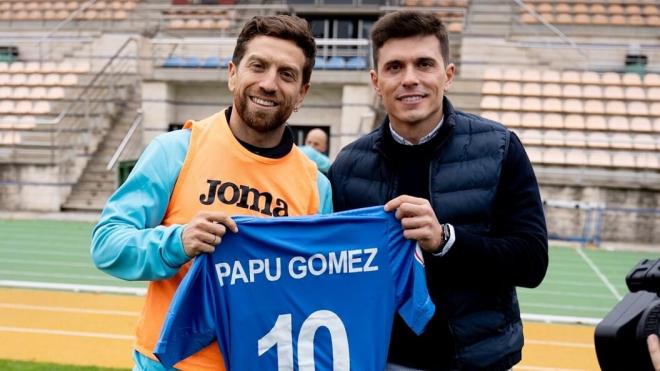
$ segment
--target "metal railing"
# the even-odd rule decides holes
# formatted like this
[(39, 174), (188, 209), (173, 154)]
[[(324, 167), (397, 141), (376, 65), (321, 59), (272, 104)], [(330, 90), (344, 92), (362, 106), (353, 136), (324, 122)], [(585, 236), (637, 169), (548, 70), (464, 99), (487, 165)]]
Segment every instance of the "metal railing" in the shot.
[(138, 109), (136, 116), (133, 121), (129, 129), (124, 137), (113, 154), (111, 158), (106, 166), (106, 170), (110, 171), (114, 166), (121, 156), (132, 138), (135, 132), (142, 122), (143, 118), (142, 110)]

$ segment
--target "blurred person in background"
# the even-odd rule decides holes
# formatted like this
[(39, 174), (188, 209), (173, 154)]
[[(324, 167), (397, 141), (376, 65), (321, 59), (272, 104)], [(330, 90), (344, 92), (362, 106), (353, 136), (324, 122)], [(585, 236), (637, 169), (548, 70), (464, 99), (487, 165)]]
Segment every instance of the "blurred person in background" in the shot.
[(300, 148), (311, 160), (315, 162), (318, 168), (323, 173), (326, 175), (331, 165), (331, 161), (326, 154), (328, 142), (327, 134), (321, 128), (314, 128), (308, 132), (305, 141), (305, 145), (300, 147)]

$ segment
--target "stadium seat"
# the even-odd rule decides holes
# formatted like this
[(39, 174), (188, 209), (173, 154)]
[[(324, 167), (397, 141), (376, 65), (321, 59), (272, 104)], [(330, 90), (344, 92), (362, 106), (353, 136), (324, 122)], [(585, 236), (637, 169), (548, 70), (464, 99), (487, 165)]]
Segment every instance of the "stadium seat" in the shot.
[(652, 73), (647, 73), (644, 77), (644, 83), (646, 86), (653, 87), (660, 87), (660, 74)]
[(582, 90), (580, 86), (575, 84), (565, 84), (562, 89), (562, 95), (563, 97), (572, 98), (578, 98), (582, 97)]
[(59, 85), (60, 83), (61, 77), (60, 79), (60, 74), (54, 73), (50, 73), (45, 76), (44, 81), (44, 85), (49, 86), (55, 85)]
[(608, 99), (624, 99), (624, 93), (623, 89), (619, 86), (606, 86), (603, 93), (604, 97)]
[(623, 115), (627, 114), (626, 105), (623, 101), (608, 101), (605, 106), (605, 111), (607, 114), (616, 115)]
[(545, 98), (542, 103), (543, 111), (546, 112), (561, 112), (563, 109), (561, 100), (557, 98)]
[(585, 128), (588, 130), (605, 130), (607, 129), (607, 125), (606, 121), (604, 117), (599, 115), (589, 115), (586, 120), (585, 123)]
[(41, 99), (46, 98), (47, 94), (47, 89), (42, 86), (38, 86), (31, 89), (30, 90), (30, 97), (33, 99)]
[(577, 84), (581, 82), (581, 77), (579, 72), (575, 71), (563, 71), (561, 75), (561, 79), (562, 83), (567, 84)]
[(505, 96), (501, 101), (501, 108), (504, 110), (514, 111), (522, 109), (521, 108), (521, 101), (519, 97)]
[(183, 57), (182, 63), (180, 67), (185, 68), (196, 68), (201, 67), (201, 63), (199, 59), (197, 57), (191, 56), (187, 56), (189, 57)]
[(644, 116), (649, 114), (648, 106), (646, 102), (638, 101), (633, 101), (628, 103), (627, 112), (631, 115), (640, 116)]
[(591, 148), (609, 148), (609, 138), (606, 133), (600, 132), (590, 132), (586, 134), (587, 142), (587, 146)]
[(658, 154), (654, 153), (640, 153), (636, 155), (636, 167), (640, 169), (646, 169), (655, 170), (660, 169), (660, 159), (658, 158)]
[(584, 98), (595, 98), (600, 99), (603, 97), (603, 93), (601, 87), (597, 85), (587, 85), (583, 87), (583, 89), (582, 94)]
[(562, 132), (558, 130), (547, 130), (543, 135), (543, 144), (547, 146), (564, 146), (564, 136)]
[(503, 112), (500, 117), (499, 123), (500, 122), (503, 124), (508, 127), (520, 127), (522, 123), (521, 122), (521, 118), (519, 113), (515, 112)]
[(502, 80), (502, 73), (500, 69), (494, 68), (489, 68), (484, 71), (483, 79), (486, 80)]
[(630, 135), (626, 133), (614, 133), (611, 137), (611, 147), (617, 149), (631, 149), (633, 146), (632, 139)]
[(568, 165), (584, 166), (588, 164), (588, 159), (587, 154), (584, 150), (576, 149), (571, 149), (566, 152), (565, 157), (565, 163)]
[(542, 143), (542, 135), (540, 131), (535, 129), (529, 129), (521, 132), (521, 141), (526, 145), (541, 145)]
[(65, 98), (65, 92), (63, 88), (59, 87), (53, 87), (49, 88), (46, 96), (48, 99), (55, 100), (61, 99)]
[(610, 85), (620, 85), (621, 83), (621, 79), (619, 74), (618, 73), (610, 72), (605, 72), (601, 77), (601, 81), (603, 84)]
[(539, 70), (533, 69), (526, 69), (522, 71), (521, 78), (522, 81), (531, 82), (537, 82), (541, 81), (541, 73)]
[(537, 128), (542, 126), (542, 118), (540, 113), (534, 112), (528, 112), (521, 115), (521, 126), (526, 127), (530, 127)]
[(630, 168), (634, 168), (636, 161), (635, 157), (632, 153), (628, 152), (615, 152), (612, 156), (612, 165), (615, 167)]
[(554, 148), (546, 149), (543, 153), (543, 163), (547, 164), (556, 165), (561, 165), (565, 164), (565, 154), (563, 150)]
[(315, 57), (315, 62), (314, 69), (325, 69), (325, 59), (322, 57)]
[(660, 116), (660, 102), (655, 102), (653, 103), (652, 103), (649, 110), (649, 114), (653, 116)]
[(482, 86), (481, 93), (484, 94), (498, 95), (501, 94), (502, 90), (499, 82), (495, 81), (485, 81), (483, 85)]
[(345, 59), (344, 58), (335, 56), (336, 57), (333, 57), (329, 58), (326, 64), (326, 69), (330, 69), (337, 70), (345, 69), (346, 65)]
[(495, 111), (482, 111), (480, 115), (481, 117), (494, 121), (499, 122), (499, 113)]
[(554, 113), (548, 113), (544, 115), (543, 114), (542, 125), (545, 128), (563, 128), (564, 126), (564, 122), (562, 115)]
[(600, 76), (598, 73), (591, 71), (583, 71), (581, 75), (581, 80), (582, 84), (600, 84), (601, 82)]
[(562, 103), (562, 107), (563, 111), (570, 113), (580, 113), (584, 112), (582, 101), (578, 99), (565, 99)]
[(625, 90), (624, 94), (626, 99), (633, 100), (645, 100), (646, 98), (645, 92), (643, 88), (639, 87), (626, 87)]
[(510, 69), (505, 69), (502, 74), (502, 76), (503, 80), (516, 82), (521, 80), (522, 74), (520, 70), (518, 69), (514, 69), (508, 68)]
[(367, 68), (367, 64), (365, 59), (362, 57), (355, 56), (357, 57), (350, 57), (346, 63), (346, 68), (350, 70), (363, 70)]
[(637, 86), (642, 84), (642, 81), (640, 75), (636, 73), (625, 73), (622, 78), (622, 83), (625, 85), (633, 85)]
[(25, 85), (27, 82), (27, 75), (26, 75), (22, 73), (15, 73), (10, 75), (11, 77), (10, 84), (16, 86)]
[(13, 94), (13, 90), (11, 87), (7, 86), (0, 86), (0, 99), (2, 99), (11, 98)]
[(630, 122), (630, 127), (631, 131), (644, 132), (649, 132), (653, 130), (652, 124), (650, 119), (645, 117), (633, 117)]
[(41, 101), (37, 101), (33, 104), (32, 113), (37, 114), (43, 114), (51, 112), (51, 107), (49, 102), (47, 101), (39, 100)]
[(584, 129), (585, 127), (585, 122), (584, 117), (583, 115), (573, 114), (569, 114), (565, 116), (564, 121), (564, 127), (568, 129)]
[(640, 150), (656, 150), (656, 143), (654, 137), (648, 134), (635, 134), (633, 141), (633, 148)]
[(26, 84), (32, 86), (43, 85), (43, 75), (39, 73), (33, 73), (29, 74), (27, 79)]
[(502, 84), (501, 90), (502, 94), (513, 96), (516, 96), (521, 95), (522, 90), (521, 86), (522, 85), (518, 82), (507, 81)]
[(547, 97), (560, 97), (561, 95), (561, 86), (558, 84), (552, 83), (548, 83), (543, 85), (542, 91), (542, 95), (543, 95)]
[(537, 83), (531, 83), (527, 82), (529, 83), (524, 83), (522, 87), (522, 94), (526, 96), (538, 96), (542, 95), (541, 85)]
[(60, 84), (65, 85), (76, 85), (78, 81), (78, 78), (76, 74), (68, 73), (70, 74), (65, 74), (61, 76), (60, 83)]
[(16, 101), (13, 112), (19, 114), (25, 114), (32, 113), (33, 109), (32, 101), (28, 100), (21, 100), (17, 102)]
[(559, 72), (554, 70), (544, 70), (542, 73), (542, 81), (548, 83), (548, 82), (553, 83), (557, 83), (561, 82), (561, 77)]
[(525, 150), (528, 156), (528, 157), (532, 163), (541, 163), (542, 161), (542, 152), (539, 148), (535, 147), (526, 147)]
[(584, 133), (585, 132), (577, 131), (570, 131), (568, 132), (567, 132), (564, 138), (565, 142), (565, 145), (571, 147), (576, 147), (581, 148), (586, 147), (586, 137)]
[(13, 90), (13, 94), (12, 98), (17, 99), (23, 99), (30, 98), (30, 89), (26, 86), (18, 86), (20, 87), (15, 87)]
[(180, 57), (171, 56), (166, 59), (162, 66), (162, 67), (171, 68), (178, 68), (182, 66), (183, 64), (183, 59)]
[(660, 88), (658, 87), (651, 87), (653, 88), (648, 88), (647, 93), (647, 99), (653, 101), (660, 101)]
[(483, 96), (480, 104), (480, 108), (483, 110), (496, 110), (501, 108), (501, 105), (499, 97), (495, 96)]
[(536, 97), (524, 97), (521, 104), (521, 109), (524, 111), (528, 111), (537, 112), (542, 110), (542, 106), (541, 99), (540, 99)]
[(621, 116), (612, 116), (607, 119), (608, 125), (608, 130), (613, 131), (629, 131), (630, 129), (630, 125), (628, 120), (627, 117)]
[(611, 167), (611, 159), (610, 155), (607, 151), (597, 150), (595, 151), (590, 151), (588, 155), (588, 162), (590, 166), (605, 167)]

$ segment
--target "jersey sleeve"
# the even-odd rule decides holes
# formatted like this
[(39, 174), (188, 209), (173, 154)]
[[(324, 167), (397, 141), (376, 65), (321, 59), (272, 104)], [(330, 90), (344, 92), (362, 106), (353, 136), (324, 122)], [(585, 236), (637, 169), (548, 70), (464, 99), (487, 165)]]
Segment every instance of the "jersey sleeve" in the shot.
[(181, 265), (189, 259), (184, 252), (181, 238), (182, 226), (177, 224), (165, 227), (160, 225), (167, 208), (171, 194), (186, 156), (190, 135), (189, 130), (180, 130), (161, 135), (154, 139), (146, 148), (126, 181), (109, 199), (104, 208), (99, 221), (93, 230), (91, 253), (94, 264), (106, 273), (125, 280), (155, 280), (169, 278), (179, 271)]
[(421, 334), (435, 312), (435, 306), (431, 300), (427, 286), (423, 258), (420, 247), (413, 241), (405, 239), (401, 225), (394, 217), (392, 213), (388, 213), (389, 220), (386, 240), (389, 246), (390, 262), (390, 267), (396, 294), (395, 302), (397, 306), (398, 312), (410, 328), (417, 334)]
[(178, 362), (198, 352), (216, 339), (215, 289), (214, 268), (211, 254), (203, 254), (196, 258), (190, 270), (184, 278), (176, 292), (167, 314), (154, 354), (165, 367), (171, 367)]

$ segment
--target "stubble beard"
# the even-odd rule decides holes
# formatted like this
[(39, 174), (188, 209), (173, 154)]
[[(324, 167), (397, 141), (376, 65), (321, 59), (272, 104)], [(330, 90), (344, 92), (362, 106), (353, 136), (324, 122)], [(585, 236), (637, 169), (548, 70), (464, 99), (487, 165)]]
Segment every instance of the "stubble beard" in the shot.
[(244, 94), (241, 95), (235, 104), (237, 112), (247, 126), (252, 129), (260, 133), (268, 133), (284, 125), (290, 116), (292, 112), (291, 104), (279, 105), (277, 109), (273, 114), (258, 110), (250, 110), (248, 101), (250, 98)]

